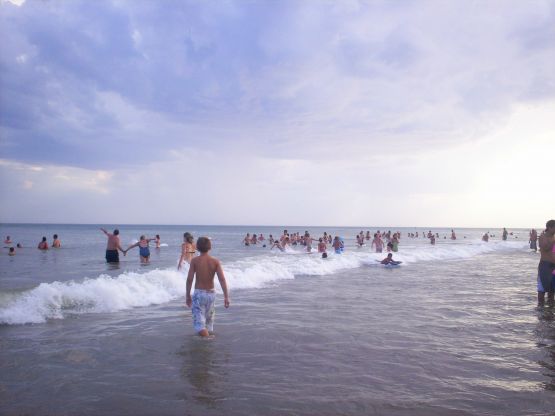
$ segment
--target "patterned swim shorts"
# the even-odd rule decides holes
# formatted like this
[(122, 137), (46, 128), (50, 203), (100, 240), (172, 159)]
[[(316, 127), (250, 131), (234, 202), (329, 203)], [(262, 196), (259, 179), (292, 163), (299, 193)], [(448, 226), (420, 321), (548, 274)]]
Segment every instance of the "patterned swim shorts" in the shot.
[(192, 298), (192, 313), (194, 329), (197, 333), (206, 328), (209, 332), (213, 332), (214, 319), (215, 315), (215, 292), (199, 289), (195, 289)]

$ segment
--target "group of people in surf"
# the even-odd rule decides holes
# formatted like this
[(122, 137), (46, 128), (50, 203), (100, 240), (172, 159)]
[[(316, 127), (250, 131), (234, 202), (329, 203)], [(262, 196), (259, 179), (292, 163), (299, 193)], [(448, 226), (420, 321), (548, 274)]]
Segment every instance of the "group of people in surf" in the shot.
[(150, 242), (155, 240), (155, 246), (158, 250), (161, 246), (161, 239), (159, 234), (151, 238), (141, 235), (136, 243), (132, 244), (126, 249), (122, 249), (119, 234), (119, 229), (116, 229), (111, 233), (103, 228), (99, 228), (107, 236), (107, 246), (105, 256), (107, 263), (119, 263), (119, 252), (121, 251), (125, 257), (129, 250), (138, 247), (139, 249), (140, 260), (141, 264), (148, 264), (150, 260)]
[[(141, 264), (148, 264), (150, 261), (150, 247), (149, 243), (154, 240), (155, 244), (155, 248), (158, 249), (161, 247), (161, 239), (159, 234), (152, 238), (143, 235), (142, 234), (137, 242), (124, 249), (121, 246), (118, 229), (116, 229), (111, 233), (102, 228), (101, 231), (108, 237), (105, 258), (108, 263), (119, 263), (119, 252), (121, 251), (125, 256), (128, 251), (138, 246)], [(197, 248), (192, 234), (186, 231), (183, 235), (183, 242), (181, 248), (181, 255), (178, 264), (177, 269), (180, 270), (184, 261), (190, 264), (197, 251)]]
[[(339, 236), (332, 237), (332, 235), (325, 232), (320, 237), (315, 238), (307, 231), (302, 234), (298, 232), (290, 233), (285, 229), (279, 238), (275, 238), (271, 233), (267, 240), (262, 233), (247, 233), (243, 239), (243, 243), (246, 247), (262, 243), (262, 247), (267, 247), (266, 242), (267, 241), (271, 250), (275, 248), (283, 252), (293, 246), (301, 246), (305, 247), (307, 253), (311, 253), (315, 244), (318, 253), (324, 258), (327, 258), (328, 245), (330, 244), (336, 254), (341, 254), (345, 248), (345, 241)], [(366, 241), (371, 240), (371, 248), (375, 249), (376, 253), (381, 253), (385, 249), (389, 252), (397, 252), (401, 236), (401, 232), (393, 232), (390, 231), (383, 233), (379, 230), (372, 235), (370, 231), (365, 232), (361, 231), (356, 236), (357, 247), (363, 247)]]
[[(267, 240), (271, 250), (275, 248), (283, 252), (292, 246), (303, 246), (307, 253), (311, 253), (315, 244), (318, 253), (320, 253), (323, 258), (327, 258), (327, 249), (329, 243), (339, 255), (344, 250), (344, 241), (338, 236), (333, 237), (325, 231), (322, 236), (316, 239), (307, 231), (302, 234), (298, 232), (290, 234), (286, 228), (280, 237), (274, 238), (271, 233)], [(244, 246), (249, 246), (262, 243), (262, 247), (267, 247), (265, 237), (261, 234), (252, 233), (254, 234), (247, 233), (243, 240)]]
[[(13, 246), (13, 242), (8, 234), (4, 241), (5, 247), (8, 247), (9, 250), (8, 255), (15, 256), (16, 252), (15, 248), (23, 248), (22, 244), (18, 242), (14, 248)], [(49, 245), (47, 239), (47, 237), (43, 236), (37, 247), (40, 250), (45, 251), (49, 249)], [(57, 234), (54, 233), (52, 243), (50, 247), (55, 248), (61, 248), (61, 242)]]

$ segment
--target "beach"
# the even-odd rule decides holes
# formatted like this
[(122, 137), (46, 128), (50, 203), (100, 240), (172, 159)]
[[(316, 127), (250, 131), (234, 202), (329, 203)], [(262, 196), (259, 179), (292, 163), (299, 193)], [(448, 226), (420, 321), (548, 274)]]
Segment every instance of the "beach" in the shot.
[[(111, 415), (198, 415), (289, 414), (310, 415), (551, 415), (555, 406), (555, 308), (536, 309), (536, 272), (539, 255), (527, 249), (527, 230), (515, 230), (508, 242), (500, 241), (501, 230), (457, 229), (457, 241), (449, 241), (449, 229), (431, 229), (441, 235), (434, 247), (425, 239), (408, 239), (407, 233), (429, 229), (374, 227), (345, 228), (326, 227), (119, 226), (124, 249), (141, 235), (160, 234), (164, 246), (157, 250), (151, 246), (151, 265), (140, 266), (137, 252), (130, 251), (117, 268), (104, 263), (105, 236), (93, 225), (1, 225), (0, 232), (25, 246), (9, 259), (5, 248), (0, 265), (0, 413), (10, 415)], [(184, 304), (186, 270), (176, 271), (184, 231), (212, 237), (213, 255), (221, 259), (231, 293), (231, 307), (224, 310), (220, 291), (216, 309), (215, 339), (201, 340), (193, 331), (190, 311)], [(241, 240), (248, 231), (278, 236), (284, 228), (317, 236), (324, 231), (345, 237), (345, 252), (325, 260), (296, 246), (283, 253), (260, 245), (245, 247)], [(354, 237), (360, 230), (399, 230), (402, 236), (396, 258), (404, 262), (400, 267), (388, 268), (376, 263), (386, 255), (373, 253), (369, 244), (356, 249)], [(41, 253), (30, 243), (58, 232), (63, 248)], [(485, 230), (497, 235), (488, 244), (479, 240)]]

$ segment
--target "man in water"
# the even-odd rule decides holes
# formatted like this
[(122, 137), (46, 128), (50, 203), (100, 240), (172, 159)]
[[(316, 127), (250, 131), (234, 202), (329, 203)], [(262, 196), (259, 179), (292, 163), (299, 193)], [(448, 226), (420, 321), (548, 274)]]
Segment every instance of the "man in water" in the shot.
[(375, 246), (376, 250), (376, 253), (381, 253), (383, 249), (383, 242), (379, 233), (375, 233), (374, 236), (374, 238), (372, 242), (371, 247)]
[(534, 228), (530, 232), (529, 238), (530, 248), (536, 252), (537, 252), (537, 241), (538, 237), (537, 232)]
[(506, 241), (508, 236), (508, 232), (505, 227), (503, 230), (502, 236), (502, 240), (505, 241)]
[[(213, 333), (213, 329), (215, 312), (215, 299), (214, 278), (216, 273), (224, 295), (224, 305), (227, 309), (230, 304), (227, 285), (220, 261), (208, 254), (211, 248), (211, 242), (209, 238), (205, 237), (200, 237), (197, 241), (197, 248), (201, 255), (192, 259), (190, 266), (186, 284), (186, 306), (192, 307), (193, 323), (195, 331), (202, 337), (206, 337)], [(191, 298), (191, 293), (192, 283), (196, 276), (195, 290)]]
[(548, 303), (553, 306), (554, 302), (555, 288), (553, 274), (555, 267), (555, 220), (549, 220), (546, 224), (546, 228), (539, 238), (540, 255), (541, 255), (538, 267), (538, 277), (537, 281), (538, 299), (538, 306), (543, 306), (545, 302), (545, 293), (548, 292)]
[(489, 241), (489, 232), (486, 232), (482, 237), (482, 241), (487, 242)]
[(124, 253), (124, 250), (121, 248), (119, 234), (119, 230), (115, 229), (112, 234), (108, 232), (103, 228), (99, 229), (108, 237), (105, 258), (108, 263), (119, 263), (119, 255), (118, 250)]

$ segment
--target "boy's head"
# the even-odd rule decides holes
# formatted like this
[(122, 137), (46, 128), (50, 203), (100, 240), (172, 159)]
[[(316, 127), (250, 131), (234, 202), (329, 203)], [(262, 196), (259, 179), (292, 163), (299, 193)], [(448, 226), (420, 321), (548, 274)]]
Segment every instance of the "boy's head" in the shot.
[(146, 239), (145, 235), (141, 235), (140, 238), (140, 240), (145, 240)]
[(550, 231), (554, 231), (552, 230), (555, 229), (555, 220), (552, 219), (552, 220), (547, 221), (546, 226), (546, 230)]
[(42, 237), (42, 242), (46, 242), (46, 240), (47, 240), (45, 236)]
[(10, 247), (9, 250), (10, 253), (16, 252), (15, 251), (14, 247)]
[(390, 258), (392, 258), (392, 253), (389, 253), (387, 257)]
[(197, 241), (197, 249), (202, 253), (207, 253), (211, 248), (211, 242), (209, 238), (207, 237), (199, 237)]
[(325, 253), (322, 253), (322, 258), (324, 258), (324, 259), (328, 257), (327, 253), (323, 252)]
[(54, 239), (58, 239), (58, 235), (56, 234), (54, 234), (53, 237)]
[(117, 236), (118, 234), (119, 236), (119, 231), (120, 230), (116, 229), (113, 231), (113, 234)]

